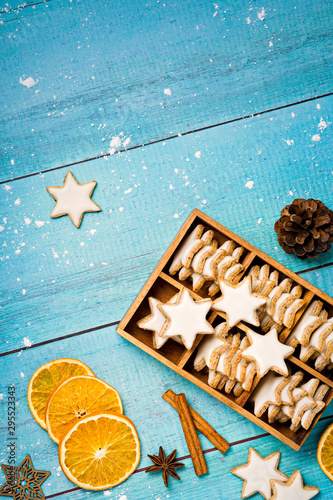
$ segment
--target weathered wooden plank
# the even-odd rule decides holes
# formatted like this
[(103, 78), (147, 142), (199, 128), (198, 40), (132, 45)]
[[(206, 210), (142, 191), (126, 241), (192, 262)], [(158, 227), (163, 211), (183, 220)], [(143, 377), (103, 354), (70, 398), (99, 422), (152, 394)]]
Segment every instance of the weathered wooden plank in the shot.
[[(146, 475), (142, 472), (134, 475), (126, 482), (112, 490), (106, 496), (118, 500), (145, 500), (150, 499), (159, 500), (176, 500), (180, 498), (184, 500), (190, 500), (194, 498), (203, 499), (210, 497), (223, 500), (233, 500), (241, 498), (242, 480), (230, 473), (231, 468), (246, 462), (249, 446), (253, 446), (263, 457), (275, 451), (281, 451), (279, 470), (290, 476), (293, 471), (297, 469), (301, 471), (305, 484), (320, 486), (320, 499), (330, 500), (332, 495), (332, 484), (322, 472), (317, 463), (315, 451), (320, 434), (328, 424), (327, 420), (319, 424), (317, 434), (309, 446), (301, 452), (296, 452), (289, 449), (285, 445), (280, 446), (272, 437), (266, 437), (255, 442), (243, 443), (231, 448), (229, 453), (224, 457), (216, 451), (206, 454), (209, 473), (198, 478), (195, 475), (190, 460), (185, 460), (186, 466), (179, 471), (181, 478), (180, 482), (171, 479), (167, 490), (164, 486), (159, 473)], [(87, 492), (80, 490), (71, 493), (66, 493), (67, 500), (79, 500), (87, 498)], [(94, 498), (105, 498), (105, 493), (93, 493)], [(261, 494), (254, 494), (250, 499), (257, 500), (263, 499)]]
[(0, 0), (0, 15), (3, 14), (8, 14), (12, 12), (13, 10), (17, 15), (22, 9), (29, 8), (35, 8), (35, 6), (40, 4), (42, 3), (46, 3), (53, 0), (34, 0), (23, 2), (24, 1), (14, 0), (15, 1), (9, 0)]
[[(331, 38), (332, 10), (329, 2), (268, 0), (263, 8), (261, 3), (238, 0), (224, 6), (200, 0), (165, 3), (152, 0), (121, 1), (57, 0), (1, 14), (0, 61), (3, 85), (0, 101), (2, 111), (1, 142), (5, 145), (1, 152), (1, 180), (7, 179), (105, 154), (109, 148), (112, 137), (117, 137), (115, 144), (117, 149), (145, 143), (332, 92)], [(264, 150), (262, 140), (258, 135), (256, 150)]]
[[(137, 427), (142, 446), (142, 458), (139, 468), (149, 466), (150, 460), (146, 457), (147, 453), (155, 453), (160, 445), (164, 445), (166, 450), (178, 449), (178, 456), (184, 456), (188, 454), (180, 423), (175, 412), (161, 397), (169, 387), (178, 392), (185, 392), (189, 402), (211, 425), (231, 443), (247, 438), (258, 436), (263, 433), (261, 429), (202, 391), (118, 336), (113, 327), (101, 331), (35, 348), (6, 356), (1, 361), (1, 373), (6, 374), (1, 382), (2, 402), (2, 414), (0, 431), (1, 443), (7, 442), (8, 433), (6, 424), (7, 386), (15, 384), (17, 405), (16, 420), (16, 435), (17, 439), (16, 456), (18, 463), (29, 452), (37, 468), (51, 470), (52, 474), (46, 484), (44, 490), (47, 495), (70, 489), (72, 485), (65, 477), (59, 469), (56, 444), (50, 440), (46, 432), (38, 426), (31, 415), (26, 400), (26, 392), (29, 380), (34, 371), (42, 364), (52, 359), (63, 357), (76, 357), (89, 365), (96, 375), (117, 388), (123, 400), (125, 414), (132, 419)], [(312, 448), (305, 444), (305, 453), (302, 449), (298, 454), (276, 440), (267, 440), (273, 448), (284, 450), (285, 457), (307, 457), (307, 450), (312, 449), (324, 426), (319, 422), (314, 432), (315, 438), (310, 437)], [(239, 446), (230, 449), (224, 458), (220, 454), (216, 457), (218, 462), (229, 464), (239, 461)], [(151, 476), (139, 479), (140, 483), (158, 486), (159, 482)], [(8, 456), (6, 446), (0, 448), (0, 462), (5, 463)], [(203, 449), (211, 449), (212, 445), (204, 436), (200, 436)], [(187, 461), (188, 478), (192, 482), (195, 477), (191, 464)], [(323, 415), (331, 415), (333, 408), (332, 403)], [(315, 461), (314, 453), (311, 460), (307, 458), (305, 468)], [(208, 477), (215, 472), (212, 466)], [(137, 496), (133, 494), (132, 498), (150, 498)], [(132, 490), (129, 481), (126, 485)], [(226, 477), (225, 470), (222, 477)], [(175, 492), (180, 490), (172, 488)]]
[[(149, 357), (117, 335), (113, 327), (100, 332), (95, 332), (84, 337), (78, 337), (6, 356), (1, 362), (2, 373), (6, 375), (1, 385), (3, 416), (1, 420), (1, 443), (7, 442), (7, 429), (5, 408), (7, 403), (6, 386), (14, 384), (16, 388), (17, 412), (16, 419), (17, 459), (30, 452), (36, 463), (41, 460), (46, 470), (54, 470), (58, 466), (57, 455), (57, 446), (49, 438), (46, 432), (40, 428), (31, 416), (26, 400), (26, 393), (29, 380), (34, 371), (43, 363), (59, 357), (75, 357), (85, 362), (92, 368), (96, 375), (117, 388), (123, 400), (125, 414), (135, 422), (142, 442), (142, 459), (139, 467), (144, 467), (148, 465), (147, 453), (153, 452), (162, 444), (170, 448), (176, 443), (181, 457), (187, 454), (186, 444), (183, 438), (180, 423), (174, 411), (162, 398), (163, 393), (170, 387), (179, 392), (185, 391), (191, 404), (222, 434), (233, 441), (262, 434), (262, 430), (251, 423), (247, 425), (246, 420), (235, 430), (235, 420), (239, 418), (231, 409), (222, 405), (164, 366)], [(56, 483), (60, 482), (60, 489), (65, 489), (70, 485), (61, 474), (61, 479), (56, 478)], [(205, 449), (213, 447), (206, 438), (202, 437), (202, 443)], [(6, 459), (7, 453), (5, 445), (0, 451), (2, 461)], [(53, 480), (53, 486), (48, 492), (60, 491)], [(27, 429), (30, 436), (27, 440)]]
[(322, 268), (317, 270), (305, 272), (301, 274), (301, 277), (308, 281), (312, 282), (312, 283), (316, 282), (316, 286), (325, 292), (331, 294), (332, 296), (332, 277), (331, 272), (330, 270), (326, 276), (326, 272), (322, 272)]
[[(333, 261), (331, 252), (313, 261), (299, 261), (295, 256), (287, 256), (278, 245), (273, 227), (282, 207), (296, 197), (318, 197), (332, 208), (333, 202), (330, 159), (332, 155), (331, 126), (320, 132), (317, 123), (331, 121), (331, 97), (312, 103), (204, 131), (114, 156), (79, 165), (72, 169), (80, 182), (95, 180), (99, 181), (92, 198), (104, 209), (101, 213), (86, 214), (78, 231), (67, 218), (49, 219), (54, 202), (45, 190), (48, 185), (61, 185), (67, 169), (36, 176), (3, 185), (0, 190), (1, 222), (1, 288), (2, 314), (0, 319), (2, 332), (1, 352), (22, 347), (24, 336), (36, 343), (121, 319), (125, 312), (191, 210), (197, 207), (292, 270), (297, 271)], [(332, 296), (332, 266), (306, 276), (316, 286), (318, 282)], [(322, 138), (318, 141), (311, 140), (315, 133)], [(194, 156), (200, 150), (201, 158)], [(289, 146), (286, 140), (295, 142)]]
[[(161, 500), (177, 500), (181, 498), (185, 500), (190, 500), (194, 498), (203, 499), (210, 497), (223, 500), (233, 500), (241, 498), (242, 480), (230, 473), (231, 468), (246, 462), (249, 446), (253, 446), (263, 457), (275, 451), (281, 451), (279, 470), (290, 476), (293, 471), (297, 469), (301, 471), (305, 484), (320, 486), (320, 499), (330, 500), (332, 493), (332, 484), (322, 472), (316, 460), (315, 450), (320, 435), (329, 423), (324, 421), (318, 425), (318, 430), (317, 434), (309, 446), (301, 452), (295, 452), (283, 445), (281, 447), (272, 437), (266, 437), (254, 442), (244, 443), (231, 448), (229, 453), (224, 457), (217, 451), (206, 454), (209, 473), (199, 478), (195, 476), (192, 465), (189, 459), (185, 460), (186, 467), (180, 469), (181, 482), (171, 479), (167, 490), (164, 486), (159, 473), (146, 475), (142, 472), (134, 475), (126, 482), (110, 491), (109, 497), (118, 500), (144, 500), (148, 499)], [(80, 490), (71, 493), (66, 493), (67, 500), (80, 500), (87, 497), (87, 492)], [(105, 493), (93, 493), (94, 498), (105, 498)], [(262, 495), (256, 494), (250, 497), (255, 500), (262, 500)]]

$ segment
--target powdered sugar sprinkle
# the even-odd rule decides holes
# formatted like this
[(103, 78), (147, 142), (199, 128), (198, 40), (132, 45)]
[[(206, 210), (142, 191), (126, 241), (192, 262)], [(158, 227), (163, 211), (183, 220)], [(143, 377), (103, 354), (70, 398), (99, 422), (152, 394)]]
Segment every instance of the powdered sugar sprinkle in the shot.
[(36, 80), (35, 81), (33, 77), (27, 77), (25, 80), (24, 77), (20, 77), (19, 82), (21, 85), (25, 86), (29, 89), (37, 84), (39, 80), (38, 79)]
[(251, 189), (252, 189), (254, 185), (254, 181), (250, 180), (245, 184), (245, 186), (246, 188)]

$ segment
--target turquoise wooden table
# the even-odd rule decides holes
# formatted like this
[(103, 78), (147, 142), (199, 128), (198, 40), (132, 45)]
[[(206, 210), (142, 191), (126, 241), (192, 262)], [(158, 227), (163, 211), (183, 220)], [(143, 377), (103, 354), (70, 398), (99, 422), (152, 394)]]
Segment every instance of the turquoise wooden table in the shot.
[[(315, 260), (301, 261), (282, 252), (273, 228), (282, 208), (296, 198), (317, 198), (333, 208), (332, 169), (332, 2), (305, 0), (248, 1), (166, 0), (52, 0), (38, 1), (0, 0), (1, 136), (0, 162), (1, 366), (1, 464), (8, 464), (7, 387), (16, 386), (16, 464), (29, 453), (36, 468), (52, 472), (43, 485), (45, 497), (73, 500), (108, 497), (119, 500), (185, 500), (213, 498), (229, 500), (240, 498), (242, 481), (228, 471), (245, 462), (250, 444), (264, 457), (278, 449), (281, 453), (280, 470), (289, 475), (298, 467), (306, 483), (320, 487), (322, 500), (333, 498), (333, 485), (317, 465), (316, 452), (319, 436), (333, 420), (333, 405), (329, 406), (299, 453), (293, 450), (116, 334), (115, 328), (192, 209), (197, 207), (325, 292), (332, 295), (333, 250)], [(142, 458), (135, 475), (111, 491), (93, 493), (76, 488), (60, 470), (56, 445), (32, 418), (25, 398), (30, 377), (42, 363), (61, 357), (74, 357), (88, 364), (99, 377), (119, 389), (127, 416), (134, 421), (142, 442)], [(223, 456), (200, 434), (210, 473), (196, 477), (179, 421), (173, 409), (160, 398), (167, 388), (186, 393), (188, 400), (233, 446)], [(50, 219), (54, 202), (45, 187), (61, 185), (69, 168), (80, 183), (97, 180), (93, 198), (103, 211), (85, 215), (81, 227), (77, 230), (68, 218)], [(167, 490), (160, 475), (143, 473), (150, 463), (146, 453), (155, 454), (161, 444), (169, 454), (176, 447), (186, 466), (180, 470), (181, 481), (171, 480)]]

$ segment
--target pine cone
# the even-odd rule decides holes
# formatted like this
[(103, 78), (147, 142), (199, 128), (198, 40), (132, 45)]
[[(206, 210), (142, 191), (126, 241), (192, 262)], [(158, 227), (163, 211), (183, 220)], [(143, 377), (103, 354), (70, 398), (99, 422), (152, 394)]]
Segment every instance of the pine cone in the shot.
[(320, 201), (312, 199), (295, 199), (292, 204), (288, 205), (282, 209), (280, 219), (275, 223), (274, 228), (277, 234), (279, 244), (288, 255), (294, 253), (301, 259), (305, 259), (309, 257), (316, 257), (320, 254), (330, 250), (333, 239), (333, 212)]

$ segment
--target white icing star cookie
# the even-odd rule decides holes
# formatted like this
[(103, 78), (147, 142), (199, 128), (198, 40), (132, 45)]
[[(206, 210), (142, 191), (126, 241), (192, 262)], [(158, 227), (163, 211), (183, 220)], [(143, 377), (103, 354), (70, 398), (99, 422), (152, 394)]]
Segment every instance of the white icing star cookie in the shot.
[(316, 406), (315, 407), (304, 412), (304, 413), (301, 420), (301, 426), (307, 430), (310, 426), (313, 420), (317, 413), (318, 413), (326, 406), (324, 402), (322, 401), (324, 398), (329, 389), (329, 386), (325, 384), (322, 384), (317, 390), (313, 397), (316, 402)]
[(316, 300), (309, 305), (307, 310), (305, 311), (296, 325), (293, 329), (286, 342), (289, 346), (296, 347), (299, 343), (305, 347), (308, 345), (310, 337), (313, 331), (324, 322), (319, 316), (323, 305), (322, 301)]
[(314, 497), (320, 491), (319, 488), (312, 486), (304, 486), (301, 474), (299, 470), (295, 470), (288, 480), (284, 482), (278, 481), (272, 478), (270, 482), (272, 487), (273, 493), (271, 500), (308, 500)]
[(237, 323), (242, 320), (254, 325), (259, 326), (259, 319), (256, 310), (267, 302), (267, 298), (252, 292), (251, 276), (248, 276), (237, 285), (233, 285), (223, 280), (218, 281), (222, 293), (222, 297), (215, 300), (213, 304), (213, 310), (226, 313), (229, 327), (233, 326)]
[[(150, 316), (146, 316), (137, 323), (140, 328), (153, 331), (153, 344), (155, 349), (158, 349), (162, 347), (168, 339), (167, 337), (162, 337), (159, 335), (161, 330), (163, 326), (166, 321), (166, 318), (158, 308), (157, 305), (162, 303), (154, 297), (149, 297), (148, 299), (151, 312)], [(176, 295), (168, 302), (172, 303), (176, 301), (178, 295)], [(180, 339), (176, 337), (175, 340), (180, 341)]]
[(288, 379), (288, 384), (282, 389), (281, 396), (281, 404), (284, 405), (293, 405), (295, 401), (294, 402), (293, 392), (294, 390), (302, 380), (303, 378), (303, 371), (299, 371), (294, 374)]
[(169, 337), (180, 336), (187, 350), (191, 348), (197, 335), (200, 334), (210, 334), (214, 333), (214, 329), (206, 319), (206, 316), (211, 307), (212, 302), (209, 298), (197, 301), (194, 300), (187, 289), (183, 288), (177, 300), (174, 304), (160, 304), (157, 306), (167, 319), (166, 323), (164, 324), (160, 333), (161, 337)]
[(288, 477), (277, 469), (280, 457), (280, 452), (275, 452), (264, 458), (262, 458), (256, 450), (250, 447), (246, 464), (233, 468), (230, 472), (244, 480), (241, 497), (245, 498), (257, 492), (258, 492), (267, 500), (271, 499), (271, 487), (270, 480), (275, 480), (282, 481), (287, 480)]
[(266, 410), (270, 405), (281, 405), (282, 397), (281, 395), (283, 390), (291, 380), (287, 377), (281, 376), (277, 377), (271, 372), (261, 380), (251, 396), (250, 401), (254, 402), (254, 412), (257, 417), (260, 417)]
[[(194, 365), (195, 367), (202, 364), (203, 360), (206, 366), (211, 369), (215, 369), (217, 363), (219, 358), (215, 355), (217, 353), (221, 354), (227, 350), (229, 345), (218, 337), (218, 333), (222, 331), (227, 333), (227, 324), (224, 322), (217, 326), (213, 334), (214, 335), (209, 335), (204, 338), (199, 345), (197, 354), (194, 361)], [(214, 362), (215, 366), (212, 366)]]
[(294, 348), (290, 346), (287, 346), (279, 342), (277, 331), (274, 327), (265, 335), (258, 334), (249, 329), (246, 332), (251, 344), (248, 348), (243, 351), (243, 357), (255, 362), (257, 366), (259, 376), (263, 377), (270, 369), (286, 377), (288, 376), (288, 369), (285, 363), (285, 358), (289, 357), (294, 352)]
[(79, 228), (82, 220), (83, 214), (87, 212), (97, 212), (102, 210), (91, 198), (93, 192), (97, 182), (95, 181), (79, 184), (71, 172), (68, 171), (65, 178), (64, 183), (62, 187), (56, 186), (48, 186), (46, 189), (56, 202), (50, 216), (52, 218), (56, 218), (61, 216), (68, 215), (71, 220), (76, 227)]
[(204, 229), (204, 225), (198, 224), (194, 229), (182, 242), (179, 247), (176, 251), (172, 262), (169, 269), (170, 274), (173, 275), (183, 266), (189, 268), (193, 257), (197, 251), (201, 249), (205, 244), (209, 244), (211, 242), (213, 235), (212, 231), (207, 232), (205, 240), (201, 239), (202, 234)]

